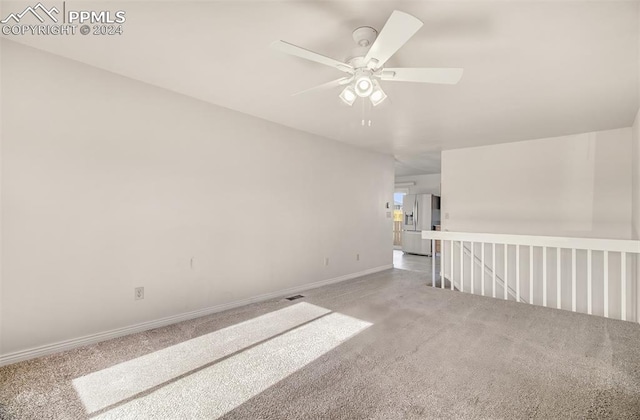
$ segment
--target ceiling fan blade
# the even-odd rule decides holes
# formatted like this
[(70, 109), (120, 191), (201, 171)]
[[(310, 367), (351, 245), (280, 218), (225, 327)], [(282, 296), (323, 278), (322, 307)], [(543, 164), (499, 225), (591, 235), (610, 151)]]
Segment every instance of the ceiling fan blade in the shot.
[(353, 77), (345, 77), (338, 79), (319, 85), (298, 92), (291, 95), (295, 96), (313, 91), (324, 90), (330, 89), (336, 87), (347, 84), (352, 81)]
[(336, 68), (341, 71), (349, 73), (353, 73), (354, 71), (353, 67), (347, 64), (303, 48), (284, 41), (276, 41), (271, 44), (271, 48), (275, 49), (282, 52), (312, 61), (332, 67)]
[(413, 16), (403, 12), (394, 10), (385, 24), (380, 33), (367, 53), (365, 57), (365, 63), (368, 63), (372, 59), (378, 60), (372, 68), (379, 68), (397, 51), (423, 26), (423, 22)]
[(390, 81), (414, 82), (444, 84), (457, 84), (460, 80), (463, 74), (463, 68), (384, 68), (380, 74), (381, 80)]

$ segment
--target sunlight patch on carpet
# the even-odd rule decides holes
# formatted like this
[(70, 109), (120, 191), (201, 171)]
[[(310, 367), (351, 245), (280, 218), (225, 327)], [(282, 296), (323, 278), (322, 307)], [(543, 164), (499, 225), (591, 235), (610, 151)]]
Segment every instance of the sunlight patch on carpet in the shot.
[(264, 342), (208, 367), (165, 385), (151, 393), (132, 400), (92, 418), (95, 419), (155, 419), (202, 418), (213, 419), (222, 416), (328, 352), (340, 344), (371, 326), (371, 323), (337, 313), (332, 313)]
[(303, 302), (243, 322), (110, 367), (73, 380), (73, 385), (88, 413), (93, 413), (127, 399), (215, 361), (331, 312), (327, 309)]

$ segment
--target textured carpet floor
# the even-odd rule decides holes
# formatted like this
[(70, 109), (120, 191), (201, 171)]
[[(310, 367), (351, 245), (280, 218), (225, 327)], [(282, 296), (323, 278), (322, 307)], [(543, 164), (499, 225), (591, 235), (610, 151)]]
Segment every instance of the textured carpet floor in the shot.
[[(461, 418), (477, 419), (496, 418), (640, 418), (640, 325), (426, 287), (426, 275), (412, 271), (391, 270), (304, 293), (304, 301), (374, 324), (227, 413), (223, 419), (285, 419), (334, 418), (338, 419)], [(297, 303), (282, 299), (269, 301), (78, 349), (0, 368), (0, 419), (76, 419), (89, 418), (71, 383), (73, 379)]]

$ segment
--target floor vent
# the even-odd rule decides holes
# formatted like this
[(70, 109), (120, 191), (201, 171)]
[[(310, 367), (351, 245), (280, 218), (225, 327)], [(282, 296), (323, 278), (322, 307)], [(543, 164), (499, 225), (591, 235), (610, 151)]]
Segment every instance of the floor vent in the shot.
[(294, 295), (296, 296), (287, 297), (286, 299), (290, 301), (291, 301), (295, 300), (300, 299), (305, 297), (302, 295)]

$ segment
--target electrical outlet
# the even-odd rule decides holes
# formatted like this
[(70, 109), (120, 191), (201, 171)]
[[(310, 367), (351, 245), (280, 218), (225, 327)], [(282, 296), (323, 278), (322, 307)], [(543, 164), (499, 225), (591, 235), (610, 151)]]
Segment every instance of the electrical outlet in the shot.
[(134, 299), (136, 300), (140, 300), (144, 299), (144, 287), (138, 287), (134, 289)]
[(325, 257), (324, 261), (324, 265), (327, 266), (329, 265), (329, 257)]
[(359, 261), (360, 259), (360, 255), (358, 252), (356, 255), (356, 261)]

